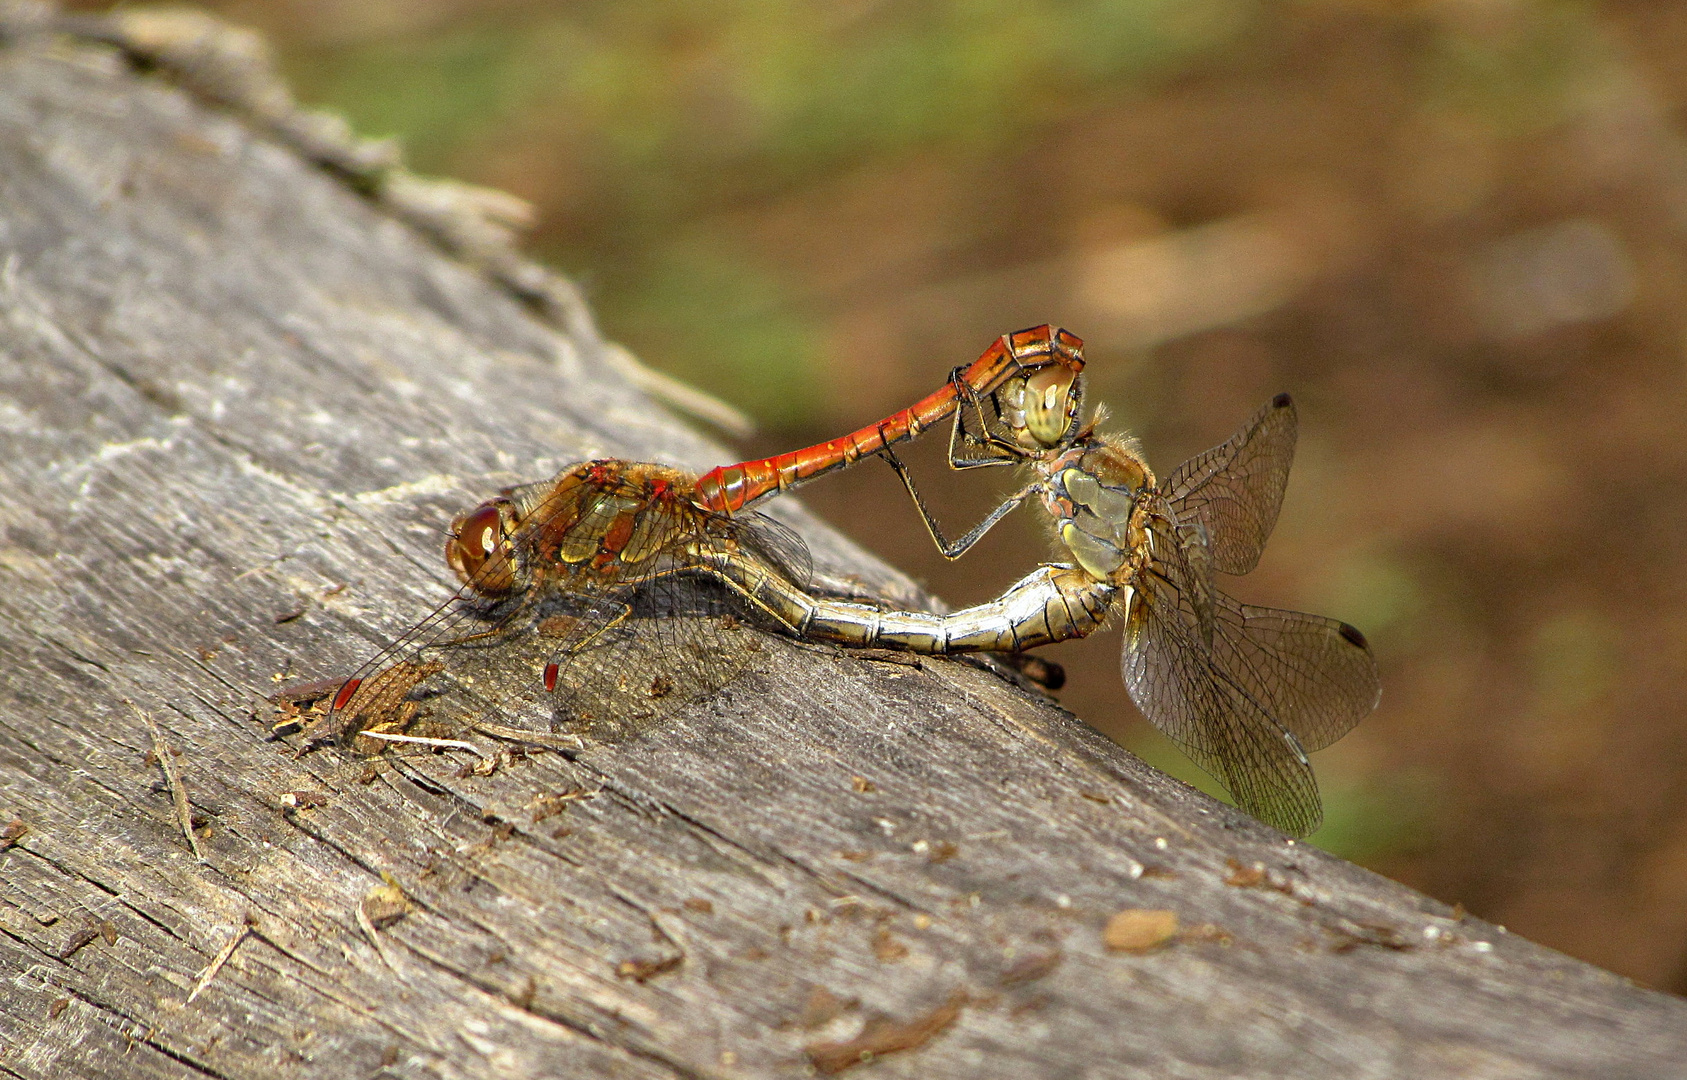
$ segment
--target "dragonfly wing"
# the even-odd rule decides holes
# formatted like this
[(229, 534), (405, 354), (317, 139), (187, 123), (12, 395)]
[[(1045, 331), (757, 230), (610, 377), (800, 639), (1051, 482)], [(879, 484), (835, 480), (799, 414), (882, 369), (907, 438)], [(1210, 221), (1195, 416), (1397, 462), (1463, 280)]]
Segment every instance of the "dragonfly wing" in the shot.
[(558, 627), (545, 680), (554, 687), (555, 722), (600, 740), (619, 740), (648, 728), (678, 708), (711, 694), (739, 674), (765, 647), (740, 597), (687, 561), (663, 559), (664, 567), (611, 593), (592, 596), (590, 613), (578, 626)]
[[(432, 718), (460, 729), (471, 714), (486, 719), (509, 712), (512, 705), (501, 700), (512, 686), (537, 687), (536, 673), (543, 662), (542, 655), (524, 644), (536, 640), (532, 631), (546, 613), (526, 596), (489, 604), (459, 594), (367, 663), (340, 689), (329, 717), (306, 733), (307, 742), (318, 743), (384, 724), (402, 730), (416, 721)], [(453, 715), (448, 720), (441, 710), (448, 705)]]
[(1293, 403), (1287, 394), (1280, 394), (1265, 406), (1232, 439), (1181, 464), (1160, 486), (1180, 521), (1198, 521), (1206, 531), (1214, 571), (1238, 576), (1253, 571), (1277, 520), (1295, 450), (1298, 423)]
[(1220, 668), (1298, 740), (1306, 751), (1316, 751), (1338, 740), (1374, 709), (1381, 694), (1375, 660), (1363, 635), (1354, 627), (1333, 619), (1292, 611), (1243, 604), (1220, 591), (1215, 598), (1214, 656)]
[(1142, 578), (1126, 626), (1121, 670), (1131, 698), (1146, 717), (1228, 790), (1242, 809), (1292, 835), (1306, 836), (1317, 828), (1322, 816), (1316, 780), (1303, 751), (1263, 700), (1224, 667), (1225, 650), (1208, 648), (1190, 593), (1156, 569)]
[(806, 589), (812, 580), (812, 560), (806, 541), (788, 525), (760, 512), (740, 515), (732, 520), (734, 539), (747, 554), (781, 573), (786, 579), (799, 588)]

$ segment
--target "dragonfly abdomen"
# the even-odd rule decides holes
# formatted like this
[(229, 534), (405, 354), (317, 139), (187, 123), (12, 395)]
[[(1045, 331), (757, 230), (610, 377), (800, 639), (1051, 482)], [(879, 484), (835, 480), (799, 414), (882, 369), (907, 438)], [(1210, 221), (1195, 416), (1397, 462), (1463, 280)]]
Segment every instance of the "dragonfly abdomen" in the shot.
[(948, 614), (886, 609), (866, 603), (812, 596), (753, 561), (729, 557), (714, 561), (713, 569), (732, 586), (799, 636), (861, 647), (896, 648), (928, 655), (985, 651), (1013, 652), (1088, 635), (1105, 623), (1121, 591), (1075, 567), (1044, 565), (1019, 581), (996, 600)]

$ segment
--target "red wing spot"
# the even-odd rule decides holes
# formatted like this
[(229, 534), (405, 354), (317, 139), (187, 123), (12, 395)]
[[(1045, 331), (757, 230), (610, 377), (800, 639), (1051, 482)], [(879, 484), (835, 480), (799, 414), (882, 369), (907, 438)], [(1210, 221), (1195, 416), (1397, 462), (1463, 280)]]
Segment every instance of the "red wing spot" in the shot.
[(1361, 649), (1368, 649), (1368, 642), (1364, 635), (1355, 626), (1341, 622), (1339, 630), (1340, 636), (1350, 643)]
[(558, 681), (560, 664), (553, 661), (546, 665), (543, 676), (543, 683), (547, 692), (554, 692)]
[(336, 695), (332, 707), (333, 712), (344, 709), (363, 681), (359, 678), (353, 678), (344, 684)]

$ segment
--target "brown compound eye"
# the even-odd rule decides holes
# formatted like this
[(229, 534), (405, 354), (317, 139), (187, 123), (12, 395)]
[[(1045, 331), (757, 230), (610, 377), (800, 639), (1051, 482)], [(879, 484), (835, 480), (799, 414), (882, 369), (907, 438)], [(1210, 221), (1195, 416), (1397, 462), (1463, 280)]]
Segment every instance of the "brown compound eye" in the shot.
[(455, 520), (445, 550), (446, 560), (462, 582), (484, 596), (499, 596), (510, 592), (515, 583), (511, 546), (508, 539), (502, 507), (507, 504), (502, 500), (492, 500)]

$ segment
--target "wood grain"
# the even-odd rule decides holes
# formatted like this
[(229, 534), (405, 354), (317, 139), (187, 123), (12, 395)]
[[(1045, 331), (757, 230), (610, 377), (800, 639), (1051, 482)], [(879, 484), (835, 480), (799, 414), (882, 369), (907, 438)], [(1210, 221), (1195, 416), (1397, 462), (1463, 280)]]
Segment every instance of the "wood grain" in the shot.
[[(482, 777), (449, 756), (306, 754), (265, 737), (276, 682), (345, 673), (447, 592), (439, 529), (494, 488), (606, 453), (705, 467), (726, 458), (633, 391), (597, 353), (298, 154), (105, 50), (30, 38), (0, 49), (0, 827), (0, 1075), (11, 1077), (757, 1077), (852, 1069), (851, 1075), (990, 1077), (1655, 1077), (1687, 1074), (1687, 1005), (1537, 946), (1273, 832), (1149, 769), (1058, 708), (962, 662), (889, 663), (772, 638), (748, 675), (643, 735), (566, 758), (538, 751)], [(791, 508), (832, 579), (908, 594), (906, 584)], [(124, 698), (152, 714), (173, 748), (206, 860), (194, 859), (151, 751), (153, 738)], [(1107, 950), (1103, 928), (1124, 909), (1173, 912), (1178, 933), (1151, 952)], [(190, 1002), (213, 959), (238, 944)]]

